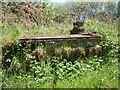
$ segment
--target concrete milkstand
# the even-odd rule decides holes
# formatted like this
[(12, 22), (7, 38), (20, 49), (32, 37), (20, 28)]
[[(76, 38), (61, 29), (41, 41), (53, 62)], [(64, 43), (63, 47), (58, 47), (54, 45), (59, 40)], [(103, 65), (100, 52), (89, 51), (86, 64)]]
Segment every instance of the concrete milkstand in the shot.
[(43, 43), (46, 49), (46, 51), (49, 55), (53, 56), (54, 53), (56, 48), (61, 48), (61, 46), (63, 46), (67, 45), (68, 47), (75, 48), (81, 47), (86, 48), (91, 47), (95, 45), (99, 44), (101, 36), (95, 32), (94, 33), (90, 32), (85, 32), (85, 28), (83, 28), (84, 22), (82, 21), (78, 22), (77, 22), (73, 24), (74, 28), (70, 31), (70, 36), (69, 34), (67, 35), (40, 35), (24, 36), (20, 37), (19, 40), (24, 43), (25, 42), (30, 40), (32, 41), (39, 42)]

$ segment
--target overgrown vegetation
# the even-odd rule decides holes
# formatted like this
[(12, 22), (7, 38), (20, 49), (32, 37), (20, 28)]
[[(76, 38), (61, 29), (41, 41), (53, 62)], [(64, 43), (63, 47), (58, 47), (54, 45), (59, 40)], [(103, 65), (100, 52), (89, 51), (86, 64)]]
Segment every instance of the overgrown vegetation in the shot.
[[(101, 45), (103, 51), (99, 54), (101, 55), (90, 55), (89, 57), (83, 58), (79, 57), (75, 60), (71, 62), (70, 60), (64, 59), (62, 55), (58, 57), (44, 57), (44, 53), (42, 56), (46, 59), (39, 62), (38, 63), (38, 58), (31, 54), (31, 52), (37, 48), (41, 51), (45, 49), (44, 45), (39, 44), (38, 46), (33, 46), (37, 44), (34, 44), (30, 42), (29, 42), (25, 44), (21, 44), (18, 39), (22, 35), (32, 35), (63, 34), (68, 34), (72, 27), (72, 23), (66, 22), (59, 23), (55, 21), (54, 21), (58, 16), (56, 17), (48, 16), (51, 15), (49, 10), (53, 7), (50, 8), (45, 5), (44, 5), (43, 9), (46, 9), (47, 16), (45, 17), (49, 17), (51, 18), (46, 18), (47, 22), (43, 22), (47, 25), (43, 25), (40, 27), (29, 28), (21, 27), (19, 24), (15, 24), (11, 26), (9, 24), (5, 24), (5, 23), (0, 24), (2, 30), (0, 34), (2, 43), (1, 47), (4, 47), (5, 45), (9, 45), (4, 48), (7, 48), (4, 52), (3, 48), (3, 55), (2, 68), (3, 68), (0, 74), (0, 76), (2, 79), (2, 87), (5, 88), (117, 88), (119, 87), (118, 78), (118, 58), (119, 55), (118, 52), (119, 47), (118, 42), (118, 34), (117, 21), (115, 21), (111, 24), (107, 24), (104, 22), (96, 22), (93, 18), (87, 20), (85, 26), (87, 31), (90, 32), (95, 31), (100, 34), (102, 35), (101, 41), (99, 45)], [(10, 47), (11, 43), (12, 44), (12, 48), (8, 48)], [(52, 22), (52, 24), (48, 25), (47, 24), (49, 23)], [(53, 11), (52, 15), (53, 13), (54, 15), (54, 9), (52, 9)], [(62, 46), (66, 48), (65, 44)], [(60, 19), (63, 20), (64, 22), (64, 19)]]

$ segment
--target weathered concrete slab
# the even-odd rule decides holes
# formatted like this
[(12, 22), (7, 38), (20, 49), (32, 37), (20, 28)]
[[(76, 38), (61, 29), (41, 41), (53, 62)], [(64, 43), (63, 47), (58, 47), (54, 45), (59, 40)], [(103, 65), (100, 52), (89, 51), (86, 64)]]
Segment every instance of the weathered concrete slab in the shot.
[(102, 37), (98, 34), (92, 33), (80, 33), (82, 34), (68, 35), (36, 35), (26, 36), (22, 36), (18, 39), (22, 41), (32, 40), (36, 40), (37, 42), (37, 40), (41, 41), (45, 41), (58, 40), (69, 40), (82, 39), (87, 39), (85, 38), (89, 39), (93, 38), (92, 39), (94, 38), (95, 39), (99, 38), (98, 39)]

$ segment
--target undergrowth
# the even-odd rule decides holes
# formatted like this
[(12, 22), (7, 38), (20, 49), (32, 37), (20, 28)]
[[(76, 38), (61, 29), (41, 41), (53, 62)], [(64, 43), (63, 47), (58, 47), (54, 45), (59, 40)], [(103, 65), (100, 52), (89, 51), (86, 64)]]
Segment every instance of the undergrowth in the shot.
[[(2, 79), (2, 87), (5, 88), (118, 88), (118, 48), (119, 50), (118, 41), (118, 33), (117, 29), (116, 24), (111, 25), (107, 24), (101, 22), (101, 23), (96, 24), (96, 23), (89, 25), (86, 23), (87, 30), (90, 31), (95, 31), (100, 34), (101, 34), (102, 38), (100, 44), (105, 50), (109, 50), (103, 53), (102, 56), (92, 56), (88, 57), (87, 56), (84, 62), (80, 62), (80, 57), (78, 61), (71, 62), (67, 60), (60, 57), (55, 57), (45, 61), (39, 62), (33, 57), (29, 55), (30, 50), (27, 48), (21, 51), (21, 49), (19, 48), (21, 52), (15, 52), (11, 55), (13, 59), (6, 59), (3, 61), (3, 65), (8, 65), (7, 67), (3, 66), (2, 75), (0, 72), (0, 76)], [(12, 41), (13, 41), (18, 45), (20, 44), (15, 42), (19, 41), (18, 40), (19, 36), (24, 35), (36, 35), (45, 34), (69, 34), (69, 30), (71, 29), (72, 25), (69, 24), (64, 26), (57, 30), (56, 29), (55, 27), (51, 27), (30, 29), (21, 28), (19, 25), (9, 26), (5, 24), (1, 24), (2, 28), (2, 32), (1, 37), (2, 35), (3, 44), (8, 42), (5, 42), (6, 39)], [(9, 63), (13, 62), (12, 63), (12, 64)], [(22, 56), (19, 55), (24, 55)]]

